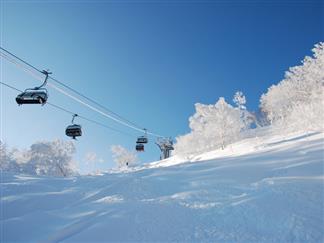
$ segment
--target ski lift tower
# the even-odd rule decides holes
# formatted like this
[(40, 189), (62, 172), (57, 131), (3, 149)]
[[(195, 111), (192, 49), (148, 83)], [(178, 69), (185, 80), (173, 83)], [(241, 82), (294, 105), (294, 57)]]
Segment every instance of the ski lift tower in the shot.
[(155, 143), (159, 148), (161, 150), (161, 154), (160, 159), (162, 160), (170, 157), (172, 149), (174, 151), (173, 142), (171, 138), (158, 138)]

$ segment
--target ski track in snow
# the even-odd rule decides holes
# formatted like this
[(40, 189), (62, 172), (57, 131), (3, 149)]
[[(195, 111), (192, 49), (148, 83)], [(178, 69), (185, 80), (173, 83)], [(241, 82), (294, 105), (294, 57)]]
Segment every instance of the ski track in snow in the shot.
[(119, 173), (109, 173), (102, 176), (83, 176), (71, 178), (58, 178), (19, 176), (3, 173), (1, 179), (1, 188), (2, 196), (0, 200), (1, 214), (0, 221), (2, 229), (1, 242), (19, 241), (28, 242), (83, 242), (114, 241), (211, 242), (219, 241), (244, 242), (324, 242), (324, 189), (323, 134), (313, 134), (309, 136), (300, 136), (288, 138), (284, 140), (270, 138), (261, 145), (259, 140), (257, 147), (253, 141), (244, 141), (231, 149), (240, 155), (226, 155), (227, 151), (221, 151), (223, 157), (218, 155), (217, 151), (206, 153), (192, 158), (190, 163), (184, 163), (185, 158), (174, 158)]

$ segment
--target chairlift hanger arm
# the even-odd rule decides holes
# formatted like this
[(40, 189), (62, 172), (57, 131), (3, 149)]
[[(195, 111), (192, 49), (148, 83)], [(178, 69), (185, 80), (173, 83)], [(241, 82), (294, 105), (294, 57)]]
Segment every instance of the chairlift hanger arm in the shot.
[(75, 117), (79, 116), (77, 115), (79, 114), (73, 114), (72, 120), (72, 124), (74, 124), (74, 121)]
[(45, 79), (42, 85), (41, 85), (37, 87), (35, 87), (35, 90), (41, 89), (43, 87), (47, 84), (47, 81), (50, 73), (51, 74), (53, 73), (46, 70), (44, 70), (40, 72), (47, 76), (45, 78)]

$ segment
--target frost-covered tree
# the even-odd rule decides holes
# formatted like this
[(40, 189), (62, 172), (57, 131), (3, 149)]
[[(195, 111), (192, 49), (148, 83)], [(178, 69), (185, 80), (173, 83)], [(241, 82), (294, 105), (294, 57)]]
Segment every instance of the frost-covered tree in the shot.
[(1, 171), (12, 172), (17, 172), (21, 171), (21, 167), (18, 162), (14, 159), (13, 155), (13, 151), (8, 150), (6, 144), (0, 141), (0, 169)]
[(183, 136), (177, 137), (175, 147), (175, 154), (192, 154), (198, 152), (202, 152), (221, 147), (223, 150), (226, 145), (236, 140), (239, 136), (241, 130), (245, 128), (245, 124), (241, 117), (241, 113), (239, 109), (233, 107), (225, 101), (225, 100), (222, 96), (215, 105), (205, 105), (199, 103), (195, 104), (196, 112), (193, 116), (189, 118), (189, 125), (191, 129), (190, 133)]
[(273, 85), (268, 89), (267, 93), (262, 95), (260, 107), (266, 113), (268, 118), (272, 125), (277, 126), (282, 126), (294, 130), (303, 130), (307, 129), (320, 130), (324, 130), (323, 124), (324, 116), (323, 108), (324, 102), (324, 42), (317, 44), (313, 50), (313, 57), (307, 57), (302, 61), (302, 65), (290, 68), (286, 73), (284, 79), (276, 85)]
[(237, 105), (238, 108), (242, 110), (246, 110), (245, 103), (246, 105), (246, 100), (245, 96), (242, 91), (237, 91), (234, 96), (233, 98), (233, 102)]
[(7, 151), (7, 145), (0, 141), (0, 169), (4, 171), (9, 169), (8, 168), (10, 163), (11, 158), (10, 160), (10, 158)]
[(136, 162), (137, 161), (137, 157), (136, 153), (128, 150), (120, 145), (112, 145), (111, 148), (111, 152), (112, 150), (114, 160), (120, 168), (128, 166)]
[(31, 146), (29, 150), (24, 151), (24, 150), (13, 149), (9, 152), (4, 144), (0, 144), (1, 155), (0, 162), (0, 166), (1, 170), (14, 173), (20, 173), (34, 175), (64, 176), (74, 175), (76, 173), (76, 169), (74, 161), (72, 159), (72, 155), (75, 151), (74, 143), (70, 142), (65, 142), (58, 140), (50, 142), (39, 142), (35, 143)]
[(72, 141), (66, 142), (60, 140), (56, 140), (51, 142), (41, 142), (35, 143), (30, 147), (29, 154), (29, 160), (26, 164), (26, 170), (30, 173), (34, 173), (38, 175), (65, 176), (73, 175), (75, 172), (75, 164), (72, 159), (72, 155), (75, 151), (75, 147)]
[(233, 101), (237, 107), (240, 111), (240, 118), (243, 122), (244, 124), (243, 130), (249, 129), (252, 123), (253, 123), (257, 126), (258, 126), (258, 122), (255, 116), (246, 109), (246, 98), (242, 91), (237, 91), (234, 96), (233, 99)]
[(270, 124), (269, 119), (268, 121), (267, 116), (265, 112), (259, 108), (258, 110), (254, 112), (250, 112), (250, 116), (251, 115), (253, 119), (252, 119), (254, 124), (255, 124), (256, 127), (262, 127), (269, 126)]
[(102, 163), (105, 161), (102, 158), (98, 157), (97, 153), (90, 151), (85, 154), (84, 162), (87, 167), (87, 169), (93, 171), (97, 174), (100, 173), (96, 167), (97, 164)]

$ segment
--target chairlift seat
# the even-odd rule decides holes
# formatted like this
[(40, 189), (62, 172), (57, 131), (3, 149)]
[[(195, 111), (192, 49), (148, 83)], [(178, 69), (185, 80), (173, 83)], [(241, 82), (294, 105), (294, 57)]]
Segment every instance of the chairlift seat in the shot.
[(148, 143), (148, 141), (147, 137), (143, 136), (139, 137), (138, 136), (136, 143), (140, 144), (144, 144)]
[(72, 137), (74, 140), (77, 137), (82, 136), (82, 134), (81, 125), (73, 124), (74, 125), (70, 125), (67, 127), (65, 132), (67, 136)]
[(142, 144), (136, 144), (136, 151), (140, 151), (138, 152), (143, 151), (144, 151), (144, 145)]
[(40, 104), (44, 105), (46, 102), (48, 98), (48, 95), (46, 90), (34, 90), (30, 89), (32, 90), (27, 90), (20, 94), (16, 97), (16, 101), (18, 105), (27, 104)]

